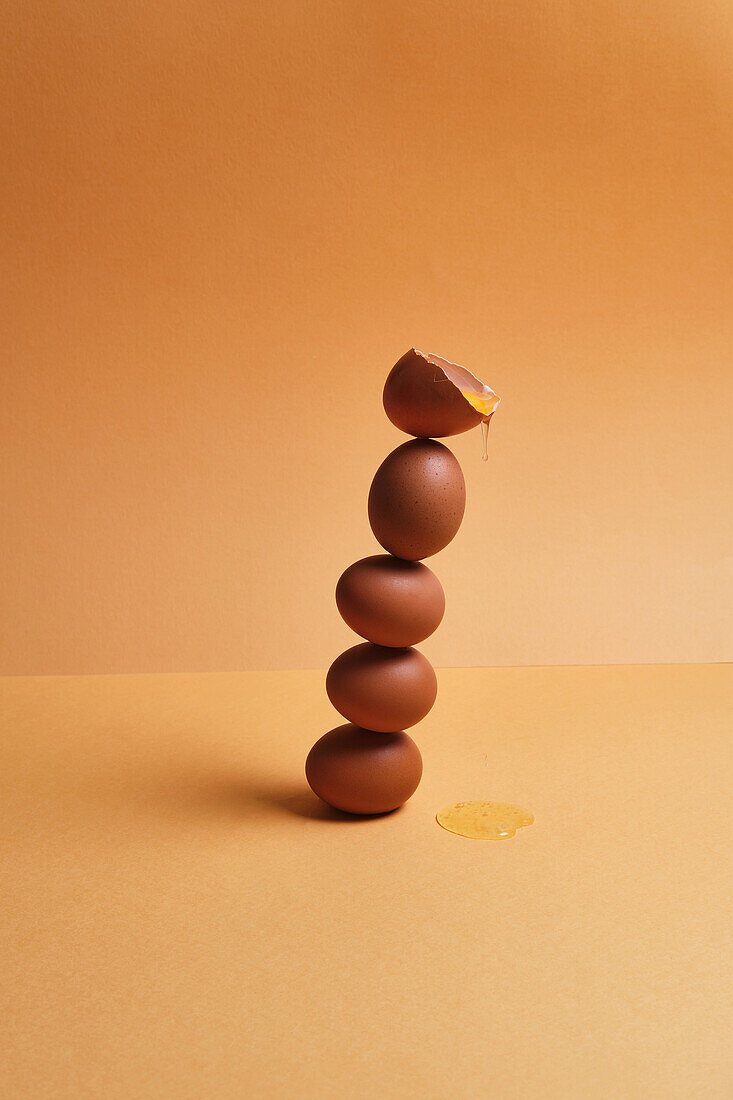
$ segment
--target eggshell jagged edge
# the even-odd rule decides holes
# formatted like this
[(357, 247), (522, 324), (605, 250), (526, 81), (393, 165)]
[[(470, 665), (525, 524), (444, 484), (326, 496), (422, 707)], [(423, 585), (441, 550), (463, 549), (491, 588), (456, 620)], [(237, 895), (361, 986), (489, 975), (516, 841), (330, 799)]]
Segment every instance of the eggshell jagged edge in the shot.
[[(467, 368), (430, 353), (425, 353), (414, 347), (411, 350), (428, 364), (440, 370), (448, 381), (456, 388), (464, 399), (479, 415), (482, 420), (488, 422), (501, 401), (500, 397), (487, 385), (480, 380)], [(484, 404), (491, 406), (488, 412), (483, 410), (479, 405)], [(470, 399), (476, 397), (479, 404)]]

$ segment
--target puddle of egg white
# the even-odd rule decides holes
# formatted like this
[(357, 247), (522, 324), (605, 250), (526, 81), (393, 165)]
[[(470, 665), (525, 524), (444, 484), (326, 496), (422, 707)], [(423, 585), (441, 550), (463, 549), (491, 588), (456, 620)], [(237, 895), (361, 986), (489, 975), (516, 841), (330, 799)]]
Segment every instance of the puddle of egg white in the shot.
[(501, 839), (514, 837), (518, 829), (533, 824), (535, 819), (532, 813), (516, 805), (490, 801), (462, 801), (448, 805), (438, 812), (435, 819), (447, 831), (471, 839)]

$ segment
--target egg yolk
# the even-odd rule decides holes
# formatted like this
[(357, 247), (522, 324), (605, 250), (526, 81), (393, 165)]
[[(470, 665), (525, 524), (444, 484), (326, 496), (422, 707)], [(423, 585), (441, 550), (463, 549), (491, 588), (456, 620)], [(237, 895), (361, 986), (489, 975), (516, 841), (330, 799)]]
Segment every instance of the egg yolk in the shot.
[(468, 390), (460, 389), (462, 395), (476, 410), (480, 414), (487, 417), (491, 415), (499, 404), (500, 398), (491, 392), (487, 393), (479, 393)]

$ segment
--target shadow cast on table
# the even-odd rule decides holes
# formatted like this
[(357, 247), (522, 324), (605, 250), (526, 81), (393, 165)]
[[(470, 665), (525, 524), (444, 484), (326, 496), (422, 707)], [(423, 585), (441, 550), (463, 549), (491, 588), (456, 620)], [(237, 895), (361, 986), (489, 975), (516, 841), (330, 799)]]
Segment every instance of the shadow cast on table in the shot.
[(213, 782), (203, 781), (199, 792), (204, 803), (208, 803), (213, 811), (222, 810), (239, 816), (251, 818), (259, 813), (268, 817), (271, 813), (318, 821), (352, 823), (372, 820), (372, 816), (387, 816), (383, 815), (356, 815), (340, 811), (326, 804), (313, 793), (305, 782), (301, 783), (290, 782), (281, 784), (253, 779), (239, 780), (226, 778)]
[(263, 789), (260, 793), (260, 797), (263, 802), (294, 816), (312, 819), (350, 823), (368, 821), (376, 817), (384, 817), (390, 814), (363, 815), (344, 812), (329, 806), (320, 799), (306, 786), (293, 784), (289, 787)]
[(280, 777), (271, 771), (259, 770), (246, 761), (211, 760), (194, 753), (172, 758), (152, 751), (148, 754), (114, 759), (102, 770), (95, 768), (91, 777), (81, 768), (74, 773), (75, 804), (79, 807), (94, 806), (113, 814), (118, 824), (126, 815), (171, 823), (219, 822), (230, 824), (266, 825), (274, 819), (298, 819), (303, 822), (352, 824), (372, 820), (371, 816), (345, 813), (328, 806), (311, 791), (305, 779), (291, 773)]
[[(123, 801), (128, 808), (157, 818), (194, 821), (203, 819), (256, 824), (279, 816), (317, 822), (350, 823), (373, 820), (369, 815), (354, 815), (337, 810), (322, 802), (310, 789), (304, 779), (299, 782), (293, 779), (280, 781), (273, 777), (248, 773), (236, 768), (213, 771), (210, 764), (180, 763), (170, 768), (151, 765), (128, 774), (118, 773), (114, 777), (115, 802)], [(95, 794), (99, 796), (101, 787), (96, 777)]]

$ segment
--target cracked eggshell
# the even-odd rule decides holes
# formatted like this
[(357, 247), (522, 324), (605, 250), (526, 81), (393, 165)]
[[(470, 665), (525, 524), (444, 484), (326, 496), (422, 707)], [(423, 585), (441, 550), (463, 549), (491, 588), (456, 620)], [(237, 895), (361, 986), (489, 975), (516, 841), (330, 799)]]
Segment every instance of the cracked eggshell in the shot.
[(383, 401), (385, 412), (394, 425), (405, 433), (421, 438), (444, 437), (462, 433), (491, 418), (500, 401), (495, 392), (466, 368), (436, 355), (421, 352), (413, 348), (400, 358), (388, 375), (383, 392)]

